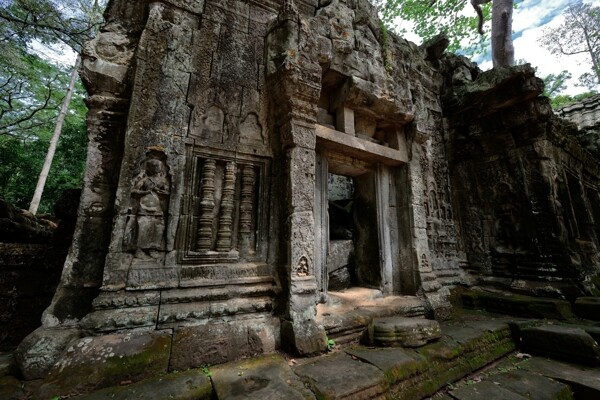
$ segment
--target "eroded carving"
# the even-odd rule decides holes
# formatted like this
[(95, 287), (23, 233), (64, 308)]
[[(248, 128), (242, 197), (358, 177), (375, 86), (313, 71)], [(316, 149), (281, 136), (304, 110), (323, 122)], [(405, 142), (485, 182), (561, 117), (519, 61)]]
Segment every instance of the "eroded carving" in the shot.
[(196, 131), (200, 138), (218, 142), (222, 140), (225, 117), (223, 110), (216, 105), (211, 105), (199, 118), (197, 124)]
[(249, 113), (240, 125), (239, 128), (240, 133), (239, 140), (240, 143), (258, 144), (264, 144), (264, 140), (263, 129), (258, 119), (258, 115), (254, 113)]
[(158, 147), (150, 147), (146, 155), (141, 172), (134, 179), (131, 194), (133, 205), (126, 225), (125, 240), (131, 250), (134, 250), (138, 259), (150, 255), (155, 251), (165, 251), (165, 230), (170, 188), (170, 181), (164, 151)]
[(309, 268), (307, 258), (303, 256), (300, 259), (296, 268), (296, 275), (300, 277), (308, 276), (309, 272)]

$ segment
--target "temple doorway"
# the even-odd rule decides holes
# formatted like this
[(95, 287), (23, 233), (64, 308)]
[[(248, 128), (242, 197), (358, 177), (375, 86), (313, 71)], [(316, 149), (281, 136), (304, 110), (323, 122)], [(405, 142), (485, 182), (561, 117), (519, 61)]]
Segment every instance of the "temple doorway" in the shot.
[(381, 256), (390, 250), (388, 245), (386, 250), (385, 243), (390, 241), (386, 233), (386, 211), (387, 203), (381, 189), (386, 186), (381, 184), (382, 174), (379, 167), (365, 164), (348, 168), (348, 164), (338, 164), (334, 158), (319, 154), (317, 162), (316, 218), (317, 266), (319, 273), (319, 286), (325, 300), (329, 291), (341, 291), (357, 287), (374, 289), (381, 293), (386, 293), (386, 281), (384, 277), (387, 269), (391, 269), (390, 258)]

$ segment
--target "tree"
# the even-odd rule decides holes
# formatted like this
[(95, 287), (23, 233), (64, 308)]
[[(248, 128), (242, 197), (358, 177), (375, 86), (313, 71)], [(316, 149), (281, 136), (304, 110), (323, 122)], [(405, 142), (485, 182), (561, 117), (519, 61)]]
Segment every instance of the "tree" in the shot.
[[(69, 89), (65, 90), (69, 81), (69, 71), (52, 64), (44, 56), (40, 57), (34, 49), (33, 44), (37, 43), (46, 46), (65, 45), (78, 52), (85, 41), (90, 40), (101, 20), (101, 6), (97, 0), (0, 0), (0, 49), (5, 57), (0, 59), (0, 135), (10, 135), (23, 147), (29, 147), (33, 142), (47, 140), (48, 134), (55, 120), (55, 141), (57, 141), (68, 110), (68, 101), (75, 79), (71, 79)], [(42, 170), (47, 172), (52, 161), (52, 148), (57, 146), (54, 142), (48, 153), (47, 164)], [(81, 97), (84, 93), (79, 85), (75, 98)], [(15, 146), (15, 141), (6, 140), (1, 144)], [(76, 69), (72, 69), (71, 78), (76, 77)], [(85, 108), (78, 108), (77, 112), (85, 114)], [(39, 183), (43, 189), (45, 179), (41, 178)], [(37, 210), (37, 204), (32, 204), (32, 211)], [(62, 101), (63, 105), (59, 114), (58, 107)], [(32, 179), (30, 174), (26, 179)]]
[[(35, 178), (41, 169), (52, 131), (45, 127), (32, 129), (29, 135), (25, 137), (6, 135), (0, 135), (0, 197), (8, 201), (18, 207), (26, 209), (29, 205), (36, 182)], [(55, 201), (65, 189), (80, 187), (82, 182), (87, 150), (87, 141), (85, 115), (86, 108), (81, 95), (83, 88), (79, 82), (76, 87), (74, 99), (71, 104), (71, 109), (67, 116), (61, 137), (57, 147), (56, 153), (51, 172), (48, 177), (42, 200), (38, 211), (44, 213), (50, 212)]]
[(544, 31), (544, 37), (540, 40), (541, 44), (554, 54), (561, 56), (568, 56), (580, 54), (584, 54), (588, 56), (590, 60), (591, 72), (582, 75), (580, 78), (581, 85), (591, 89), (600, 84), (600, 7), (594, 7), (590, 4), (583, 3), (583, 0), (579, 0), (574, 3), (566, 7), (564, 11), (564, 22), (558, 27), (553, 29), (549, 28)]
[[(473, 54), (482, 49), (487, 40), (487, 36), (483, 29), (484, 22), (491, 18), (492, 23), (491, 40), (492, 55), (494, 67), (512, 66), (514, 62), (514, 51), (512, 37), (512, 10), (514, 6), (514, 0), (494, 0), (491, 7), (491, 15), (489, 3), (493, 0), (469, 0), (477, 13), (470, 16), (460, 13), (466, 4), (466, 0), (379, 0), (384, 22), (391, 25), (397, 17), (413, 22), (415, 33), (425, 40), (429, 39), (441, 32), (446, 33), (450, 40), (449, 50), (454, 51), (462, 50), (466, 54)], [(399, 29), (400, 34), (405, 33), (406, 29)], [(463, 47), (466, 41), (467, 47)]]
[(55, 127), (49, 146), (42, 169), (40, 173), (29, 209), (31, 213), (36, 214), (41, 200), (42, 195), (55, 154), (58, 143), (71, 101), (73, 92), (78, 76), (78, 70), (80, 62), (80, 57), (78, 56), (75, 64), (72, 69), (69, 83), (67, 89), (66, 95), (63, 101), (56, 123)]
[(566, 70), (562, 70), (559, 74), (550, 74), (541, 79), (544, 81), (544, 90), (543, 95), (551, 98), (556, 96), (560, 94), (567, 86), (565, 82), (572, 78), (572, 74)]
[[(478, 35), (478, 16), (474, 13), (463, 13), (468, 0), (379, 0), (375, 2), (380, 8), (383, 22), (389, 27), (401, 35), (407, 33), (406, 26), (395, 26), (398, 18), (404, 21), (408, 21), (413, 24), (413, 32), (425, 41), (432, 38), (441, 32), (446, 33), (450, 41), (448, 49), (454, 52), (460, 51), (470, 55), (483, 50), (489, 37), (485, 35)], [(489, 4), (484, 4), (481, 8), (482, 15), (484, 22), (491, 18), (491, 8)]]

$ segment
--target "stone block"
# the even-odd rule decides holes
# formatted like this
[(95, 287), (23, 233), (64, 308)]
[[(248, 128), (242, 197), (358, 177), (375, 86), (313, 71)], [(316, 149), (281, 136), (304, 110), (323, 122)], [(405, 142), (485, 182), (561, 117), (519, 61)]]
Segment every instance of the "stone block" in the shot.
[(41, 327), (34, 331), (23, 340), (15, 352), (15, 359), (20, 369), (23, 376), (26, 380), (39, 379), (44, 377), (56, 362), (60, 355), (70, 342), (80, 337), (80, 331), (76, 329), (50, 329)]
[(249, 398), (262, 399), (295, 399), (299, 400), (312, 398), (311, 393), (303, 386), (301, 381), (293, 373), (284, 359), (276, 354), (239, 362), (226, 364), (211, 369), (211, 378), (215, 389), (216, 397), (220, 399), (245, 399)]
[(81, 327), (85, 330), (91, 332), (111, 332), (123, 329), (145, 328), (150, 329), (155, 327), (158, 315), (159, 305), (140, 307), (132, 307), (104, 310), (97, 310), (84, 317), (81, 321)]
[(155, 331), (150, 333), (134, 334), (136, 333), (117, 334), (94, 337), (86, 337), (71, 343), (51, 369), (44, 383), (39, 389), (38, 398), (50, 398), (54, 396), (70, 396), (120, 384), (124, 381), (136, 382), (166, 372), (168, 367), (171, 350), (171, 331)]
[(347, 289), (353, 285), (353, 272), (347, 265), (328, 274), (328, 290), (332, 290), (335, 291)]
[(580, 297), (576, 299), (574, 306), (574, 311), (577, 316), (591, 320), (600, 321), (600, 297)]
[(543, 356), (575, 362), (588, 365), (600, 365), (600, 347), (592, 337), (582, 329), (575, 327), (555, 325), (547, 325), (536, 327), (529, 327), (521, 330), (521, 345), (524, 351)]
[(327, 268), (330, 273), (336, 270), (346, 266), (352, 262), (352, 257), (354, 250), (354, 245), (352, 240), (331, 240), (329, 243), (327, 258)]
[(429, 368), (424, 358), (410, 350), (406, 350), (398, 348), (375, 349), (363, 347), (346, 350), (347, 354), (369, 363), (377, 367), (384, 372), (386, 376), (392, 384), (399, 381), (404, 380), (412, 376), (425, 372)]
[(318, 325), (314, 320), (301, 320), (299, 321), (283, 321), (281, 328), (282, 345), (290, 352), (303, 356), (317, 355), (325, 351), (327, 344), (327, 339), (324, 328)]
[(190, 370), (184, 372), (174, 373), (144, 380), (133, 384), (122, 386), (112, 387), (100, 390), (88, 395), (79, 396), (78, 399), (85, 400), (104, 400), (108, 399), (117, 400), (169, 399), (172, 400), (211, 400), (213, 393), (210, 379), (201, 371), (197, 370)]
[(506, 400), (524, 400), (527, 398), (486, 380), (470, 386), (464, 386), (458, 389), (450, 391), (450, 394), (453, 399), (460, 400), (477, 400), (485, 398), (490, 398), (488, 399), (496, 398)]
[(166, 3), (170, 3), (177, 7), (185, 10), (191, 13), (196, 14), (202, 14), (204, 6), (204, 0), (165, 0)]
[(571, 389), (564, 382), (560, 382), (538, 374), (521, 370), (515, 370), (493, 376), (493, 383), (498, 386), (523, 396), (528, 399), (540, 400), (551, 399), (562, 400), (573, 399)]
[(564, 300), (519, 295), (508, 293), (489, 292), (477, 290), (466, 291), (461, 295), (463, 304), (466, 308), (480, 308), (491, 312), (524, 317), (543, 318), (547, 318), (564, 320), (572, 317), (572, 312), (570, 303)]
[(258, 319), (234, 323), (214, 323), (198, 326), (181, 327), (175, 329), (170, 367), (171, 370), (182, 370), (209, 365), (219, 364), (274, 351), (279, 331), (278, 320), (272, 318)]
[(340, 353), (327, 357), (318, 359), (294, 368), (294, 371), (316, 395), (320, 399), (348, 399), (353, 398), (358, 399), (377, 398), (385, 392), (385, 376), (377, 367), (359, 360), (355, 360), (345, 353)]
[(373, 334), (372, 340), (374, 344), (386, 347), (419, 347), (425, 345), (427, 342), (436, 340), (441, 337), (441, 331), (438, 321), (414, 318), (392, 317), (386, 318), (377, 318), (373, 320), (373, 326), (372, 330)]
[(570, 386), (576, 399), (596, 399), (600, 398), (600, 379), (598, 379), (600, 372), (598, 368), (593, 368), (580, 366), (537, 357), (534, 357), (525, 363), (521, 364), (524, 370), (531, 371), (567, 384)]

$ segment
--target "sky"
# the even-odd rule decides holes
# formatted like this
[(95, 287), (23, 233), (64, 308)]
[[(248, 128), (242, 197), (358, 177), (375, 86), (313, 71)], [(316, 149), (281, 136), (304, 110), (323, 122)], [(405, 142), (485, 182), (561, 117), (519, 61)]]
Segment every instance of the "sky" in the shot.
[[(513, 36), (515, 52), (515, 60), (525, 60), (537, 68), (539, 78), (552, 74), (557, 74), (564, 70), (570, 71), (573, 77), (568, 83), (568, 88), (562, 93), (572, 95), (587, 91), (586, 88), (576, 86), (577, 78), (585, 72), (590, 72), (591, 60), (583, 55), (558, 57), (552, 54), (538, 43), (538, 39), (542, 36), (544, 28), (554, 28), (560, 25), (563, 20), (562, 11), (575, 0), (515, 0), (519, 5), (513, 12)], [(492, 69), (492, 60), (480, 57), (473, 58), (482, 70)], [(407, 34), (405, 38), (420, 44), (420, 39), (412, 34)], [(465, 12), (475, 13), (468, 0), (465, 3)], [(594, 6), (600, 6), (600, 0), (584, 0), (585, 3), (590, 3)], [(490, 30), (489, 23), (486, 28)]]

